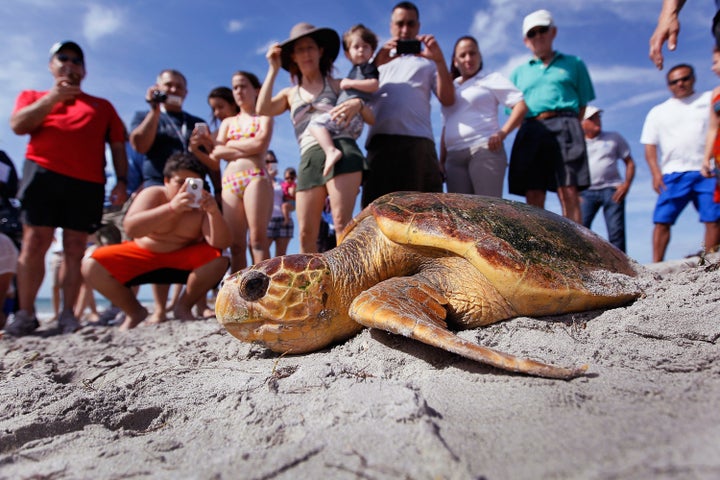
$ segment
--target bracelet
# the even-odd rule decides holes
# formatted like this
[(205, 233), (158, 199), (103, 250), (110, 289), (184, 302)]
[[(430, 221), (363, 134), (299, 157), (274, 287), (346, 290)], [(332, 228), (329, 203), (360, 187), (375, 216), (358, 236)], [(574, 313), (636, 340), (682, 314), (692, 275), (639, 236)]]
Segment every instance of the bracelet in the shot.
[(127, 184), (127, 177), (125, 176), (116, 176), (116, 183), (117, 183), (121, 182)]

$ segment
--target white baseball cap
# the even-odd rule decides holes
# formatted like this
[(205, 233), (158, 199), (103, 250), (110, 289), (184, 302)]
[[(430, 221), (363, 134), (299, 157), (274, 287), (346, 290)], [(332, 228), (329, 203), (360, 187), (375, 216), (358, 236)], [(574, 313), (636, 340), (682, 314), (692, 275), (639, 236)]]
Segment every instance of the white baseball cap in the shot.
[(587, 105), (584, 114), (583, 119), (586, 120), (590, 118), (594, 115), (602, 112), (604, 111), (595, 106), (589, 105)]
[(531, 13), (524, 18), (523, 23), (523, 36), (525, 37), (529, 31), (535, 27), (542, 26), (553, 26), (554, 24), (552, 16), (550, 12), (546, 10), (542, 9)]

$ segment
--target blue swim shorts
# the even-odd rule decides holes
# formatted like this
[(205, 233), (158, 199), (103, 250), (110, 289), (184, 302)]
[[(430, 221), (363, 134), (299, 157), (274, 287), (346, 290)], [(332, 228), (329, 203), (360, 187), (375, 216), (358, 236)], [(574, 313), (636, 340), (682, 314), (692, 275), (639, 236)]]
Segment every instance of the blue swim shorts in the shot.
[(704, 178), (699, 171), (688, 171), (686, 172), (676, 172), (663, 175), (663, 180), (667, 188), (658, 197), (653, 217), (653, 222), (673, 225), (687, 204), (691, 202), (699, 213), (700, 221), (704, 223), (720, 221), (720, 204), (713, 202), (713, 195), (716, 182), (716, 178)]

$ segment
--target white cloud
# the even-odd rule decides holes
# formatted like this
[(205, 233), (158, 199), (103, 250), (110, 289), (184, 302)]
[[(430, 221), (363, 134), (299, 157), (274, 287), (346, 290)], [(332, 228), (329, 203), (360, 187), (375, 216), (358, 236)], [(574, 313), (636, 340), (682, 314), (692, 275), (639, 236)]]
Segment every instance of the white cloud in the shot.
[(492, 70), (499, 72), (505, 77), (509, 77), (512, 72), (515, 68), (524, 63), (528, 61), (531, 57), (530, 53), (525, 53), (517, 54), (508, 58), (508, 60), (502, 66), (497, 69)]
[(607, 109), (619, 108), (630, 109), (635, 106), (650, 104), (656, 104), (660, 100), (665, 100), (668, 96), (668, 92), (664, 89), (659, 89), (641, 93), (625, 98), (620, 103), (608, 106)]
[(84, 18), (83, 27), (83, 33), (85, 37), (90, 43), (94, 43), (99, 39), (106, 36), (111, 35), (121, 29), (124, 23), (125, 17), (125, 13), (121, 10), (117, 8), (113, 8), (97, 5), (90, 5), (89, 9)]
[(255, 53), (264, 57), (267, 53), (271, 46), (280, 41), (281, 40), (275, 40), (273, 39), (271, 40), (255, 49)]
[(620, 83), (642, 83), (640, 84), (654, 83), (663, 84), (660, 78), (657, 74), (657, 70), (648, 65), (648, 68), (621, 66), (623, 65), (607, 66), (601, 66), (587, 65), (591, 75), (593, 83), (597, 84)]
[(227, 32), (232, 33), (234, 33), (242, 31), (245, 27), (245, 22), (235, 19), (231, 19), (233, 20), (228, 21), (226, 28)]

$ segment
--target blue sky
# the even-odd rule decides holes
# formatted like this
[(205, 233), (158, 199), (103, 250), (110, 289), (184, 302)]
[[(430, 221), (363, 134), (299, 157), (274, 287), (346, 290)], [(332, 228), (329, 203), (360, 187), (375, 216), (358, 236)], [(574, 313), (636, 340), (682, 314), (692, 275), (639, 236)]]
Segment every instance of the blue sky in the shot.
[[(86, 92), (110, 99), (127, 125), (136, 110), (144, 109), (144, 94), (161, 68), (179, 68), (189, 79), (189, 93), (184, 109), (203, 118), (210, 116), (205, 97), (214, 86), (228, 85), (233, 72), (240, 69), (255, 72), (262, 80), (268, 67), (264, 55), (270, 43), (284, 40), (293, 24), (302, 21), (333, 28), (341, 33), (355, 23), (362, 23), (375, 31), (383, 42), (389, 35), (389, 14), (395, 1), (312, 1), (266, 0), (261, 2), (134, 0), (5, 0), (0, 3), (0, 111), (5, 119), (0, 125), (0, 148), (10, 155), (20, 170), (27, 138), (14, 135), (7, 123), (17, 95), (23, 89), (48, 89), (52, 82), (47, 68), (49, 47), (57, 40), (72, 39), (84, 46), (88, 73), (82, 87)], [(628, 199), (628, 254), (643, 263), (651, 260), (652, 210), (656, 199), (639, 139), (644, 118), (649, 109), (669, 96), (662, 72), (657, 71), (647, 58), (647, 42), (657, 19), (660, 0), (515, 0), (446, 0), (441, 2), (419, 1), (421, 32), (436, 35), (448, 59), (455, 39), (468, 33), (478, 37), (486, 70), (507, 74), (530, 55), (522, 43), (521, 24), (525, 14), (542, 7), (552, 11), (559, 29), (555, 45), (558, 50), (583, 57), (591, 73), (597, 97), (593, 103), (604, 109), (604, 129), (620, 131), (628, 140), (639, 169)], [(695, 65), (697, 72), (697, 90), (709, 90), (720, 82), (709, 69), (712, 44), (708, 28), (715, 4), (710, 0), (693, 0), (681, 14), (682, 30), (678, 51), (666, 55), (666, 67), (683, 61)], [(693, 208), (687, 209), (674, 229), (667, 258), (680, 258), (701, 249), (703, 229)], [(271, 148), (276, 151), (282, 168), (297, 164), (298, 150), (287, 114), (278, 118)], [(342, 56), (336, 63), (337, 75), (343, 76), (351, 66)], [(435, 100), (433, 107), (433, 122), (436, 135), (440, 132), (439, 107)], [(555, 195), (549, 195), (547, 209), (560, 212)], [(593, 228), (605, 237), (605, 223), (598, 217)], [(280, 74), (276, 90), (289, 84), (289, 77)], [(291, 242), (290, 253), (297, 252), (297, 241)], [(509, 152), (513, 137), (505, 141)]]

